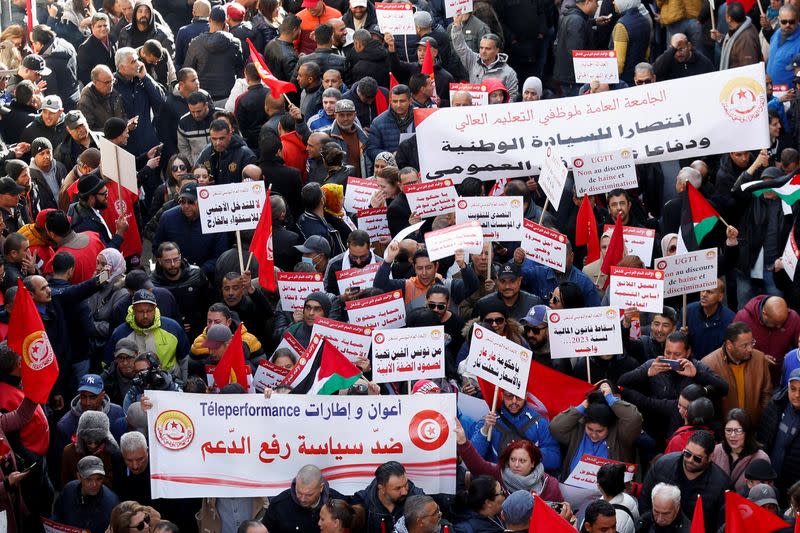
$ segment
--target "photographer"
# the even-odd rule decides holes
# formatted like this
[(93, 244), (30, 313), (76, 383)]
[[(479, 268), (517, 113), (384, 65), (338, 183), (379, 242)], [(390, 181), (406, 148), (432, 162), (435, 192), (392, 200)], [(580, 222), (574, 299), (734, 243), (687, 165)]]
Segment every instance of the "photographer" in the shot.
[(161, 370), (160, 364), (156, 355), (151, 352), (145, 352), (138, 355), (134, 362), (134, 369), (137, 376), (133, 378), (131, 386), (125, 397), (123, 404), (123, 409), (126, 413), (131, 403), (139, 401), (145, 390), (173, 391), (180, 392), (180, 388), (173, 380), (172, 375)]

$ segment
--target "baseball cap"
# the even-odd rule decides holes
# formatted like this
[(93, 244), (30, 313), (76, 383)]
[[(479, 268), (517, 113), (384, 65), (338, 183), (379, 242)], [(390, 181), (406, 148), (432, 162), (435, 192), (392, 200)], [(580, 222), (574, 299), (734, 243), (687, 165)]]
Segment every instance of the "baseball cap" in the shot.
[(158, 305), (154, 296), (149, 290), (145, 289), (138, 289), (134, 294), (131, 305), (135, 305), (141, 303), (146, 303), (154, 305)]
[(350, 0), (349, 4), (351, 8), (358, 7), (367, 7), (367, 0)]
[(75, 129), (81, 125), (84, 125), (88, 127), (88, 123), (83, 113), (79, 110), (73, 110), (68, 112), (65, 116), (65, 126), (69, 129)]
[(425, 43), (430, 43), (431, 48), (438, 49), (439, 48), (438, 43), (435, 38), (428, 36), (426, 36), (419, 40), (417, 47), (418, 46), (424, 46), (427, 44)]
[(232, 338), (232, 334), (229, 327), (223, 324), (214, 324), (207, 329), (206, 338), (201, 345), (206, 348), (211, 349), (217, 349)]
[(63, 105), (61, 100), (59, 96), (55, 95), (51, 95), (44, 98), (42, 102), (41, 108), (46, 110), (55, 112), (59, 111), (63, 109)]
[(317, 6), (319, 2), (319, 0), (303, 0), (302, 4), (302, 8), (313, 8)]
[(295, 249), (301, 253), (322, 253), (329, 257), (331, 253), (331, 247), (328, 241), (323, 237), (319, 235), (312, 235), (301, 245), (296, 245)]
[(30, 70), (36, 71), (38, 73), (43, 76), (46, 76), (52, 73), (51, 69), (46, 66), (45, 59), (41, 56), (37, 54), (30, 54), (24, 58), (22, 62), (22, 66)]
[(211, 10), (210, 14), (209, 19), (215, 22), (224, 23), (227, 17), (225, 9), (220, 6), (214, 6)]
[(762, 506), (770, 503), (778, 506), (777, 496), (774, 488), (765, 484), (757, 484), (751, 488), (748, 495), (748, 499), (757, 505)]
[(26, 189), (22, 186), (18, 185), (11, 177), (6, 176), (1, 178), (0, 179), (0, 195), (8, 195), (19, 194)]
[(79, 474), (82, 478), (86, 478), (96, 474), (104, 476), (106, 475), (102, 459), (93, 455), (89, 455), (84, 457), (78, 461), (77, 468)]
[(756, 481), (771, 481), (777, 479), (777, 474), (769, 461), (764, 459), (753, 459), (748, 465), (744, 474), (746, 479)]
[(412, 389), (412, 394), (436, 394), (441, 393), (441, 389), (436, 383), (432, 381), (427, 379), (423, 379), (416, 382)]
[(531, 518), (534, 502), (533, 497), (527, 490), (517, 490), (508, 496), (502, 504), (502, 509), (506, 522), (512, 524), (521, 524), (528, 523)]
[(341, 99), (336, 102), (335, 109), (335, 113), (344, 112), (356, 112), (356, 110), (353, 101), (348, 99)]
[(122, 356), (128, 358), (136, 357), (138, 354), (138, 349), (136, 344), (131, 340), (127, 338), (122, 338), (116, 343), (114, 355), (116, 357), (120, 357)]
[(245, 15), (245, 8), (240, 4), (236, 2), (232, 2), (226, 6), (226, 13), (228, 18), (232, 20), (239, 21), (243, 20)]
[(86, 391), (96, 395), (104, 391), (104, 384), (100, 375), (94, 374), (86, 374), (81, 378), (78, 389), (78, 392)]
[(789, 382), (794, 381), (800, 381), (800, 368), (795, 368), (789, 375), (788, 380)]
[(528, 312), (519, 322), (532, 327), (537, 327), (543, 324), (547, 324), (547, 314), (551, 309), (545, 305), (534, 305)]
[(197, 201), (197, 183), (195, 182), (185, 183), (181, 189), (178, 198), (186, 198), (193, 201)]
[(519, 266), (512, 262), (509, 262), (502, 265), (497, 276), (499, 280), (499, 278), (504, 276), (509, 277), (515, 279), (521, 276), (521, 272)]

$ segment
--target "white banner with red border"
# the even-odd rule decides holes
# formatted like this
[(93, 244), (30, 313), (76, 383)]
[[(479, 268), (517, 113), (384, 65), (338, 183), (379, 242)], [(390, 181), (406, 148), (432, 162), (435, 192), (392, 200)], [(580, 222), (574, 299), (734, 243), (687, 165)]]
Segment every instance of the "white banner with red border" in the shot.
[(619, 83), (618, 61), (614, 50), (572, 50), (572, 57), (576, 83), (586, 84), (596, 80), (601, 83), (614, 84)]
[(712, 248), (688, 253), (659, 258), (655, 263), (656, 269), (663, 271), (665, 280), (664, 291), (664, 298), (698, 292), (707, 289), (713, 289), (717, 287), (718, 265), (718, 253), (716, 249)]
[(481, 83), (454, 82), (449, 84), (450, 98), (451, 103), (456, 92), (463, 91), (468, 92), (472, 98), (472, 106), (483, 106), (488, 105), (488, 93), (486, 85)]
[(428, 182), (424, 182), (408, 185), (404, 188), (404, 193), (407, 199), (412, 213), (422, 218), (451, 213), (455, 211), (458, 194), (452, 180), (445, 179), (440, 181)]
[(374, 4), (378, 25), (381, 33), (390, 33), (393, 35), (413, 35), (416, 31), (413, 16), (414, 13), (412, 4), (402, 3), (390, 3), (383, 2)]
[(365, 231), (369, 234), (370, 242), (377, 242), (384, 238), (390, 238), (391, 234), (389, 230), (387, 214), (389, 208), (385, 207), (379, 207), (366, 209), (359, 211), (357, 215), (358, 223), (358, 229)]
[(483, 248), (484, 238), (481, 224), (474, 220), (426, 233), (424, 237), (430, 261), (436, 261), (440, 259), (454, 255), (456, 251), (460, 249), (466, 254), (480, 254)]
[(348, 314), (349, 322), (370, 328), (381, 329), (402, 328), (405, 324), (406, 313), (404, 297), (402, 291), (397, 290), (379, 295), (345, 302), (345, 306)]
[(523, 219), (524, 229), (523, 238), (521, 242), (521, 247), (525, 253), (526, 257), (538, 263), (552, 268), (561, 272), (565, 272), (566, 266), (567, 244), (567, 237), (563, 234), (551, 229), (540, 225), (527, 219)]
[(375, 276), (382, 263), (376, 262), (367, 265), (362, 268), (353, 268), (345, 270), (336, 271), (334, 274), (336, 279), (340, 294), (344, 294), (347, 289), (354, 288), (365, 289), (373, 286)]
[(626, 148), (598, 154), (593, 154), (577, 157), (572, 160), (572, 168), (577, 196), (601, 194), (617, 189), (630, 189), (639, 187), (632, 150)]
[(593, 490), (597, 490), (597, 474), (600, 468), (606, 464), (624, 464), (626, 468), (624, 476), (624, 480), (626, 483), (631, 481), (637, 469), (637, 465), (594, 456), (584, 453), (568, 477), (563, 483), (578, 488)]
[(346, 323), (322, 317), (316, 319), (313, 326), (310, 338), (314, 338), (315, 335), (319, 335), (327, 340), (351, 361), (355, 361), (360, 357), (364, 358), (368, 357), (370, 346), (372, 339), (372, 328), (360, 326), (355, 323)]
[(348, 177), (346, 189), (343, 204), (345, 211), (349, 213), (357, 213), (362, 210), (371, 208), (370, 203), (372, 196), (379, 188), (376, 180), (372, 179), (365, 179), (354, 177)]
[(491, 241), (520, 241), (522, 237), (523, 203), (523, 197), (509, 196), (495, 197), (469, 197), (461, 198), (457, 201), (456, 220), (457, 225), (472, 220), (477, 220), (483, 229), (483, 237)]
[(314, 272), (278, 272), (276, 276), (280, 299), (281, 306), (283, 311), (292, 311), (302, 309), (306, 299), (312, 292), (324, 292), (323, 278), (322, 274)]
[(516, 343), (507, 339), (480, 325), (475, 323), (470, 343), (470, 347), (466, 363), (466, 371), (484, 379), (502, 389), (519, 397), (525, 397), (532, 358), (532, 352)]

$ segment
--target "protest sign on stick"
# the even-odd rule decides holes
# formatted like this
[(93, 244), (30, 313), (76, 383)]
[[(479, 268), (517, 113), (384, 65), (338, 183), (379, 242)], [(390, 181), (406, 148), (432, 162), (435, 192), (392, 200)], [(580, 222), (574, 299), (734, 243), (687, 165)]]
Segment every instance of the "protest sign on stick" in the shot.
[(373, 330), (372, 343), (372, 358), (373, 380), (377, 383), (443, 378), (445, 374), (444, 348), (445, 334), (443, 326), (430, 326), (389, 330)]

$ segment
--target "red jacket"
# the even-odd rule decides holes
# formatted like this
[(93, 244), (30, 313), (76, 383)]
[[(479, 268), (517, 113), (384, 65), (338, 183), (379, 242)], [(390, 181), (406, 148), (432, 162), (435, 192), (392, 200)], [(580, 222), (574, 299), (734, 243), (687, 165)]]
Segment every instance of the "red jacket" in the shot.
[(286, 165), (297, 169), (301, 174), (301, 178), (304, 185), (307, 181), (307, 176), (306, 161), (308, 157), (305, 143), (303, 143), (302, 138), (295, 132), (288, 132), (280, 136), (282, 144), (282, 157)]
[[(79, 232), (81, 233), (73, 232), (58, 246), (57, 252), (64, 251), (70, 253), (75, 259), (75, 269), (70, 282), (73, 284), (81, 283), (89, 279), (95, 274), (96, 268), (96, 260), (99, 253), (105, 246), (97, 233), (92, 231)], [(48, 270), (52, 271), (52, 265), (48, 265)]]
[(664, 453), (666, 454), (676, 452), (683, 452), (688, 441), (695, 432), (703, 429), (714, 433), (710, 428), (693, 426), (680, 426), (669, 440)]
[[(40, 456), (44, 456), (47, 452), (49, 446), (50, 434), (48, 423), (42, 407), (38, 405), (34, 413), (33, 418), (22, 427), (19, 434), (22, 445), (30, 451)], [(4, 382), (0, 382), (0, 409), (4, 412), (12, 412), (20, 405), (24, 397), (23, 390)]]

